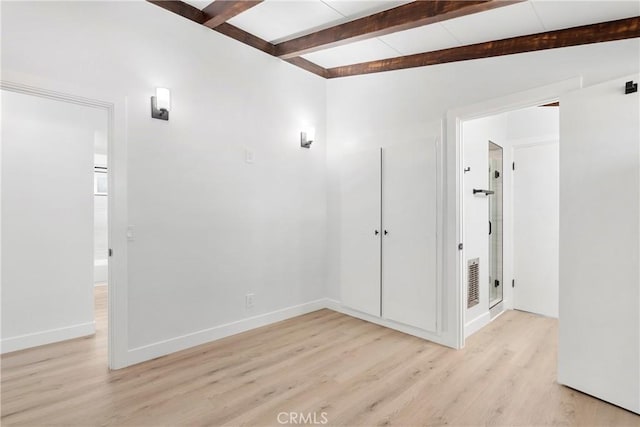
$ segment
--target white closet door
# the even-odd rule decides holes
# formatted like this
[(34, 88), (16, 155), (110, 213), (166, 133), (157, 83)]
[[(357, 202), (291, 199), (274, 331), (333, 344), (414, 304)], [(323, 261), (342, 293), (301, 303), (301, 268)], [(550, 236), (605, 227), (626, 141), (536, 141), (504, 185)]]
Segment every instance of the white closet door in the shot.
[(514, 275), (515, 279), (514, 298), (514, 308), (553, 317), (558, 317), (558, 208), (559, 204), (558, 195), (558, 141), (548, 143), (514, 148), (514, 156), (516, 169), (513, 173), (514, 245)]
[(384, 318), (429, 331), (436, 331), (436, 301), (437, 259), (436, 254), (437, 170), (435, 141), (421, 141), (421, 142), (401, 144), (383, 149), (383, 229), (389, 233), (383, 235), (383, 314)]
[(380, 176), (381, 167), (380, 149), (377, 148), (346, 156), (341, 159), (341, 227), (340, 231), (341, 247), (341, 273), (341, 302), (345, 306), (371, 315), (380, 316), (381, 297), (380, 292), (380, 196), (381, 189)]
[(560, 260), (559, 351), (558, 382), (635, 412), (640, 412), (640, 92), (625, 95), (625, 82), (633, 79), (637, 84), (640, 75), (633, 75), (586, 88), (560, 97)]

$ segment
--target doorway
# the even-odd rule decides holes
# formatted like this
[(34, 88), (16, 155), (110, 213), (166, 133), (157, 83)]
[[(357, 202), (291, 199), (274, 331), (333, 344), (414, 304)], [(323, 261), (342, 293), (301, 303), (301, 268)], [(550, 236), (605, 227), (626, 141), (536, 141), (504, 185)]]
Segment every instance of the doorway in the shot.
[[(562, 109), (562, 131), (558, 133), (560, 189), (560, 237), (562, 241), (559, 251), (560, 278), (558, 337), (557, 382), (640, 414), (637, 379), (628, 372), (638, 371), (638, 307), (638, 271), (637, 264), (638, 236), (638, 131), (639, 127), (638, 96), (633, 87), (640, 75), (632, 74), (584, 88), (577, 78), (451, 111), (447, 115), (447, 136), (450, 154), (448, 164), (454, 172), (456, 201), (451, 204), (456, 216), (449, 219), (448, 225), (455, 228), (457, 240), (448, 242), (449, 256), (457, 254), (447, 272), (457, 278), (458, 324), (458, 346), (463, 347), (468, 330), (465, 323), (464, 255), (462, 240), (464, 229), (464, 206), (462, 125), (468, 120), (532, 105), (554, 106), (548, 104), (555, 98)], [(602, 298), (603, 283), (611, 283), (617, 298)], [(621, 254), (631, 254), (621, 263)], [(539, 139), (528, 143), (544, 142)], [(505, 176), (510, 172), (507, 166)]]
[(462, 190), (464, 290), (466, 294), (464, 312), (464, 335), (470, 336), (508, 309), (517, 309), (557, 318), (558, 296), (558, 214), (558, 175), (559, 105), (546, 103), (465, 121), (461, 124), (462, 165), (461, 176)]
[[(2, 349), (5, 353), (95, 334), (108, 347), (108, 265), (106, 258), (108, 243), (108, 212), (110, 204), (107, 188), (107, 158), (111, 114), (109, 109), (83, 102), (73, 102), (42, 92), (20, 88), (7, 88), (3, 81), (2, 96), (3, 127), (2, 133)], [(99, 290), (95, 285), (98, 280), (101, 286)], [(100, 166), (95, 162), (100, 157)]]
[(109, 180), (107, 134), (101, 129), (96, 129), (95, 133), (94, 172), (94, 317), (96, 324), (96, 338), (102, 340), (107, 339), (108, 309), (108, 280), (109, 246), (108, 237), (109, 233), (108, 202), (109, 188), (108, 184)]

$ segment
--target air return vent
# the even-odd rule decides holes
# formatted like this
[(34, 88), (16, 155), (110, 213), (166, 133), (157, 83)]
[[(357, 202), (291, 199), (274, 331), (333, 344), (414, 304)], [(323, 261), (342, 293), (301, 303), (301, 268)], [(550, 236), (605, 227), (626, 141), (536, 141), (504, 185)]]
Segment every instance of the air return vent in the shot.
[(468, 260), (468, 279), (467, 302), (467, 308), (473, 307), (479, 303), (479, 258), (478, 258)]

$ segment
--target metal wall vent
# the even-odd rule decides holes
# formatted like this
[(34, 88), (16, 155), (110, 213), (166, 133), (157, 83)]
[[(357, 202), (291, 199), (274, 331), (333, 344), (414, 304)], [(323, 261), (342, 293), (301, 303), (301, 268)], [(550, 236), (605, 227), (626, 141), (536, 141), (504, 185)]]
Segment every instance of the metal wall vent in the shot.
[(467, 308), (471, 308), (479, 303), (479, 258), (478, 258), (468, 260), (468, 279), (467, 302)]

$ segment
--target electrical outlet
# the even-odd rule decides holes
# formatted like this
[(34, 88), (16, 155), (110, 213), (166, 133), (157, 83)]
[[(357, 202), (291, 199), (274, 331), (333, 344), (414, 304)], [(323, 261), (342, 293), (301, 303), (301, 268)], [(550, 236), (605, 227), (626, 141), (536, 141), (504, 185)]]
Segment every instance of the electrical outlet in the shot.
[(250, 309), (254, 307), (254, 300), (255, 294), (251, 293), (245, 295), (245, 303), (246, 309)]

